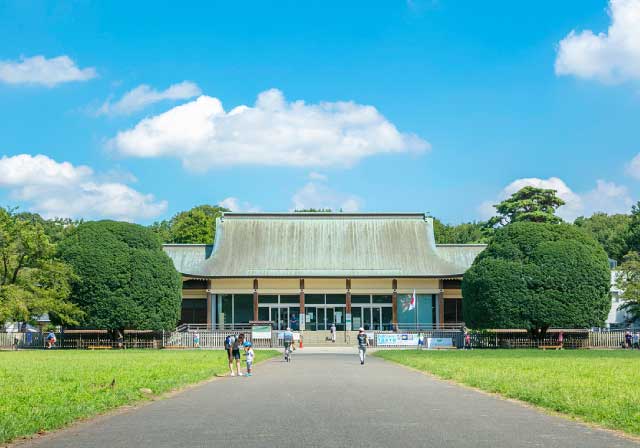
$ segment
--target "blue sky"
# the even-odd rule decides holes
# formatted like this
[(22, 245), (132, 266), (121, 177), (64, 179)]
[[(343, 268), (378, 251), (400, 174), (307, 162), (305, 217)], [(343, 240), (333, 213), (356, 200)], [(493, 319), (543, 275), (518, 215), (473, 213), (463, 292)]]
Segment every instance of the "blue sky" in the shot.
[(147, 224), (198, 204), (223, 202), (237, 210), (287, 211), (295, 207), (323, 206), (364, 211), (426, 211), (450, 223), (486, 218), (491, 212), (490, 204), (527, 184), (556, 188), (568, 203), (561, 212), (566, 219), (600, 210), (612, 213), (628, 211), (640, 192), (640, 125), (640, 0), (595, 0), (518, 2), (506, 1), (485, 2), (440, 0), (323, 2), (204, 2), (172, 6), (151, 2), (1, 2), (0, 10), (0, 205), (15, 205), (50, 216), (127, 219)]

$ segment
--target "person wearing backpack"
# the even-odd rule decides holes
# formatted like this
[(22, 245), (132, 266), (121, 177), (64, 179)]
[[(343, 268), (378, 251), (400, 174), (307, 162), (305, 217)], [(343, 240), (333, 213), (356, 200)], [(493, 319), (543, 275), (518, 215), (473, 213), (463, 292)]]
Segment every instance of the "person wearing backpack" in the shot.
[(235, 376), (233, 368), (233, 346), (237, 338), (233, 335), (228, 335), (225, 337), (224, 344), (224, 349), (226, 350), (228, 357), (228, 361), (230, 372), (230, 376)]

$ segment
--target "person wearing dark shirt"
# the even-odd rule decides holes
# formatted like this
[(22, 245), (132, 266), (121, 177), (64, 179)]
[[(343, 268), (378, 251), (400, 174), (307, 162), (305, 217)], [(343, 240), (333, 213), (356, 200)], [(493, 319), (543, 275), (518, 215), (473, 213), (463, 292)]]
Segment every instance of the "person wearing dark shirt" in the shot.
[(359, 330), (357, 337), (360, 360), (361, 365), (363, 365), (365, 361), (365, 357), (367, 346), (369, 345), (368, 338), (362, 326)]

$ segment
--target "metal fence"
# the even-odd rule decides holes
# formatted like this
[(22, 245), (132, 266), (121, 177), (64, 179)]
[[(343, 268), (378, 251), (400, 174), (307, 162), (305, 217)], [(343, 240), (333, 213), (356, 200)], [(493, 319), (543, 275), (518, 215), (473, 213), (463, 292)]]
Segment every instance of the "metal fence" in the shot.
[[(246, 340), (251, 342), (255, 348), (270, 348), (281, 347), (283, 343), (280, 331), (272, 330), (270, 339), (253, 339), (251, 329), (246, 328), (221, 330), (215, 329), (166, 332), (140, 331), (127, 330), (120, 340), (114, 340), (106, 330), (68, 330), (64, 332), (56, 333), (56, 349), (132, 348), (203, 349), (223, 349), (226, 336), (243, 333)], [(549, 330), (544, 338), (534, 338), (524, 330), (504, 330), (470, 331), (471, 348), (483, 349), (536, 348), (542, 346), (559, 346), (558, 338), (561, 331), (563, 335), (563, 348), (592, 348), (609, 349), (624, 348), (626, 330), (577, 330), (567, 329), (565, 330)], [(463, 349), (465, 335), (461, 328), (433, 328), (420, 330), (409, 329), (396, 332), (384, 331), (367, 331), (371, 337), (370, 344), (377, 348), (378, 334), (416, 335), (420, 332), (424, 338), (451, 338), (454, 347)], [(47, 333), (0, 333), (0, 349), (45, 349)], [(298, 332), (305, 341), (305, 335), (314, 334), (309, 331)], [(345, 337), (345, 341), (354, 342), (355, 337)], [(357, 332), (346, 332), (353, 336)], [(196, 334), (200, 342), (196, 344)], [(309, 337), (309, 343), (314, 338)]]

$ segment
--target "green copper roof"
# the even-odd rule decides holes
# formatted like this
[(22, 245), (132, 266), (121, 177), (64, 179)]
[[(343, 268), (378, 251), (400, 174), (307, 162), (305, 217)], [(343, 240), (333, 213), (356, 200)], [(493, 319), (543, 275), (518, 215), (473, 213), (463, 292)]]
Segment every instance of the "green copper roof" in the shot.
[(454, 250), (447, 246), (441, 254), (435, 244), (432, 220), (421, 214), (281, 213), (226, 213), (217, 224), (216, 245), (165, 245), (164, 249), (173, 260), (177, 270), (186, 276), (201, 277), (398, 277), (450, 277), (462, 275), (480, 250), (478, 245), (467, 253), (462, 245)]
[(438, 244), (437, 249), (438, 255), (442, 258), (458, 266), (465, 268), (465, 272), (470, 267), (477, 256), (481, 252), (486, 248), (486, 244)]

